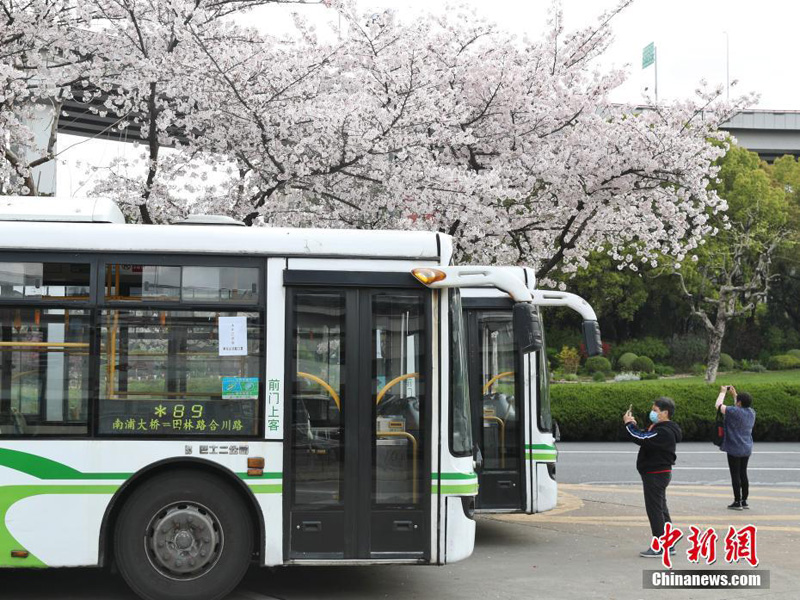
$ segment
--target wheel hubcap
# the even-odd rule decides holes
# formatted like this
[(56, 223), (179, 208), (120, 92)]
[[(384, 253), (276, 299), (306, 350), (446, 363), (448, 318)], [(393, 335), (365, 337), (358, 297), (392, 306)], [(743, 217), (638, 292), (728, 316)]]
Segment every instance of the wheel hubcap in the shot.
[(155, 515), (148, 526), (145, 542), (146, 550), (151, 563), (158, 571), (169, 578), (184, 580), (199, 577), (213, 567), (222, 552), (223, 532), (215, 515), (201, 504), (183, 502), (165, 506)]

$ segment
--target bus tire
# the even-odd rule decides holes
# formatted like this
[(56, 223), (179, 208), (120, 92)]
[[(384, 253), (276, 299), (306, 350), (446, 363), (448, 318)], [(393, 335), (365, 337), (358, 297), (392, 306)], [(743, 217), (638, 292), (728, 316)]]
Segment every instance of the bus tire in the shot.
[(254, 525), (239, 494), (217, 476), (201, 471), (179, 471), (156, 475), (133, 492), (122, 507), (115, 527), (114, 550), (117, 567), (132, 590), (145, 600), (219, 600), (231, 592), (241, 580), (250, 564), (254, 540)]

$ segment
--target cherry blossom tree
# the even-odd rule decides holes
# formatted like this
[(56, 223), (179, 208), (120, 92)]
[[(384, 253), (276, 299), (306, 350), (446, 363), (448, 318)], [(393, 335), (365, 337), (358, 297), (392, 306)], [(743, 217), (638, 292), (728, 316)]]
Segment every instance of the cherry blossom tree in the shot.
[(226, 210), (225, 198), (235, 197), (235, 213), (247, 221), (289, 225), (436, 229), (455, 235), (459, 261), (536, 264), (541, 279), (557, 268), (570, 272), (585, 264), (590, 251), (602, 248), (633, 269), (637, 261), (681, 260), (712, 230), (708, 215), (725, 210), (725, 204), (708, 185), (715, 175), (714, 161), (725, 153), (716, 127), (749, 98), (731, 106), (720, 103), (720, 90), (698, 90), (698, 99), (645, 109), (611, 104), (607, 94), (625, 79), (621, 71), (603, 72), (592, 66), (611, 41), (610, 21), (628, 2), (600, 18), (599, 25), (566, 34), (559, 11), (554, 12), (548, 33), (542, 40), (521, 42), (464, 12), (403, 24), (390, 13), (364, 18), (342, 6), (349, 28), (343, 41), (326, 45), (307, 38), (308, 48), (276, 58), (284, 68), (269, 78), (236, 74), (240, 58), (213, 59), (221, 93), (230, 93), (238, 121), (228, 140), (240, 166), (218, 208)]
[[(174, 175), (193, 163), (190, 157), (215, 151), (207, 126), (224, 113), (224, 107), (206, 105), (203, 74), (209, 66), (194, 40), (217, 53), (224, 53), (229, 44), (245, 47), (264, 41), (230, 24), (229, 16), (260, 5), (274, 3), (314, 4), (315, 0), (176, 0), (167, 2), (149, 0), (0, 0), (0, 39), (2, 46), (0, 73), (5, 91), (0, 100), (0, 125), (4, 152), (0, 172), (6, 192), (37, 194), (30, 169), (55, 158), (54, 148), (59, 119), (72, 116), (60, 109), (65, 100), (74, 99), (96, 114), (114, 116), (113, 130), (136, 132), (131, 137), (147, 147), (141, 176), (132, 176), (115, 196), (125, 206), (135, 207), (138, 220), (147, 223), (168, 218), (181, 200), (173, 197), (168, 184), (158, 182), (159, 168), (164, 161), (167, 172), (161, 181), (174, 181)], [(27, 163), (16, 149), (33, 148), (32, 133), (24, 122), (37, 104), (48, 103), (53, 109), (50, 141), (43, 153)], [(179, 147), (183, 157), (160, 160), (163, 147)], [(150, 200), (155, 190), (159, 191), (151, 206)], [(209, 111), (214, 113), (214, 118), (206, 118)]]
[(78, 84), (87, 99), (119, 116), (118, 127), (137, 127), (146, 148), (140, 164), (115, 164), (92, 190), (118, 199), (131, 220), (147, 223), (169, 221), (194, 210), (230, 214), (250, 224), (363, 228), (435, 229), (454, 235), (459, 262), (535, 264), (542, 280), (557, 270), (569, 273), (586, 264), (588, 253), (600, 249), (634, 269), (639, 261), (682, 261), (712, 229), (708, 216), (725, 210), (726, 205), (708, 185), (716, 176), (714, 161), (726, 152), (716, 126), (749, 99), (723, 104), (719, 90), (700, 89), (696, 99), (642, 109), (610, 103), (608, 94), (624, 81), (625, 73), (596, 65), (612, 39), (612, 20), (630, 1), (601, 16), (594, 26), (567, 32), (556, 4), (545, 34), (538, 40), (518, 40), (465, 10), (403, 22), (392, 12), (363, 15), (351, 4), (329, 2), (346, 22), (342, 38), (323, 42), (309, 24), (297, 20), (297, 35), (278, 39), (235, 24), (224, 17), (255, 2), (93, 0), (81, 4), (89, 21), (76, 45), (93, 66)]

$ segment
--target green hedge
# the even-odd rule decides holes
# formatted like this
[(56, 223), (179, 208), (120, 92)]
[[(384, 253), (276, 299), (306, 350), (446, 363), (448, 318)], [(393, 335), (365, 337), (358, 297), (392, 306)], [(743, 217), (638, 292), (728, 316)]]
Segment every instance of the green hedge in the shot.
[(770, 358), (767, 365), (769, 370), (787, 370), (800, 368), (800, 358), (796, 358), (795, 356), (786, 354), (787, 355), (775, 355)]
[[(685, 441), (710, 441), (715, 421), (714, 405), (720, 386), (692, 382), (625, 382), (551, 386), (552, 415), (559, 425), (563, 441), (612, 441), (628, 439), (622, 423), (622, 415), (633, 403), (633, 411), (640, 426), (648, 423), (648, 415), (654, 399), (662, 395), (672, 397), (676, 403), (675, 421), (682, 429)], [(751, 393), (757, 416), (753, 433), (755, 441), (800, 441), (800, 383), (760, 383), (740, 387), (737, 391)]]

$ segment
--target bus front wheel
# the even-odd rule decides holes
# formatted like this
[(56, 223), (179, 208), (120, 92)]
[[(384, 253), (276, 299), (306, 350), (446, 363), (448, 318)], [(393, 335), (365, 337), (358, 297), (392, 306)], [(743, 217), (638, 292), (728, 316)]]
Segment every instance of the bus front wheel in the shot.
[(133, 492), (121, 509), (115, 531), (114, 547), (117, 566), (127, 583), (138, 595), (147, 600), (218, 600), (226, 596), (241, 580), (249, 566), (253, 547), (253, 525), (241, 497), (229, 485), (207, 472), (182, 472), (156, 475)]

